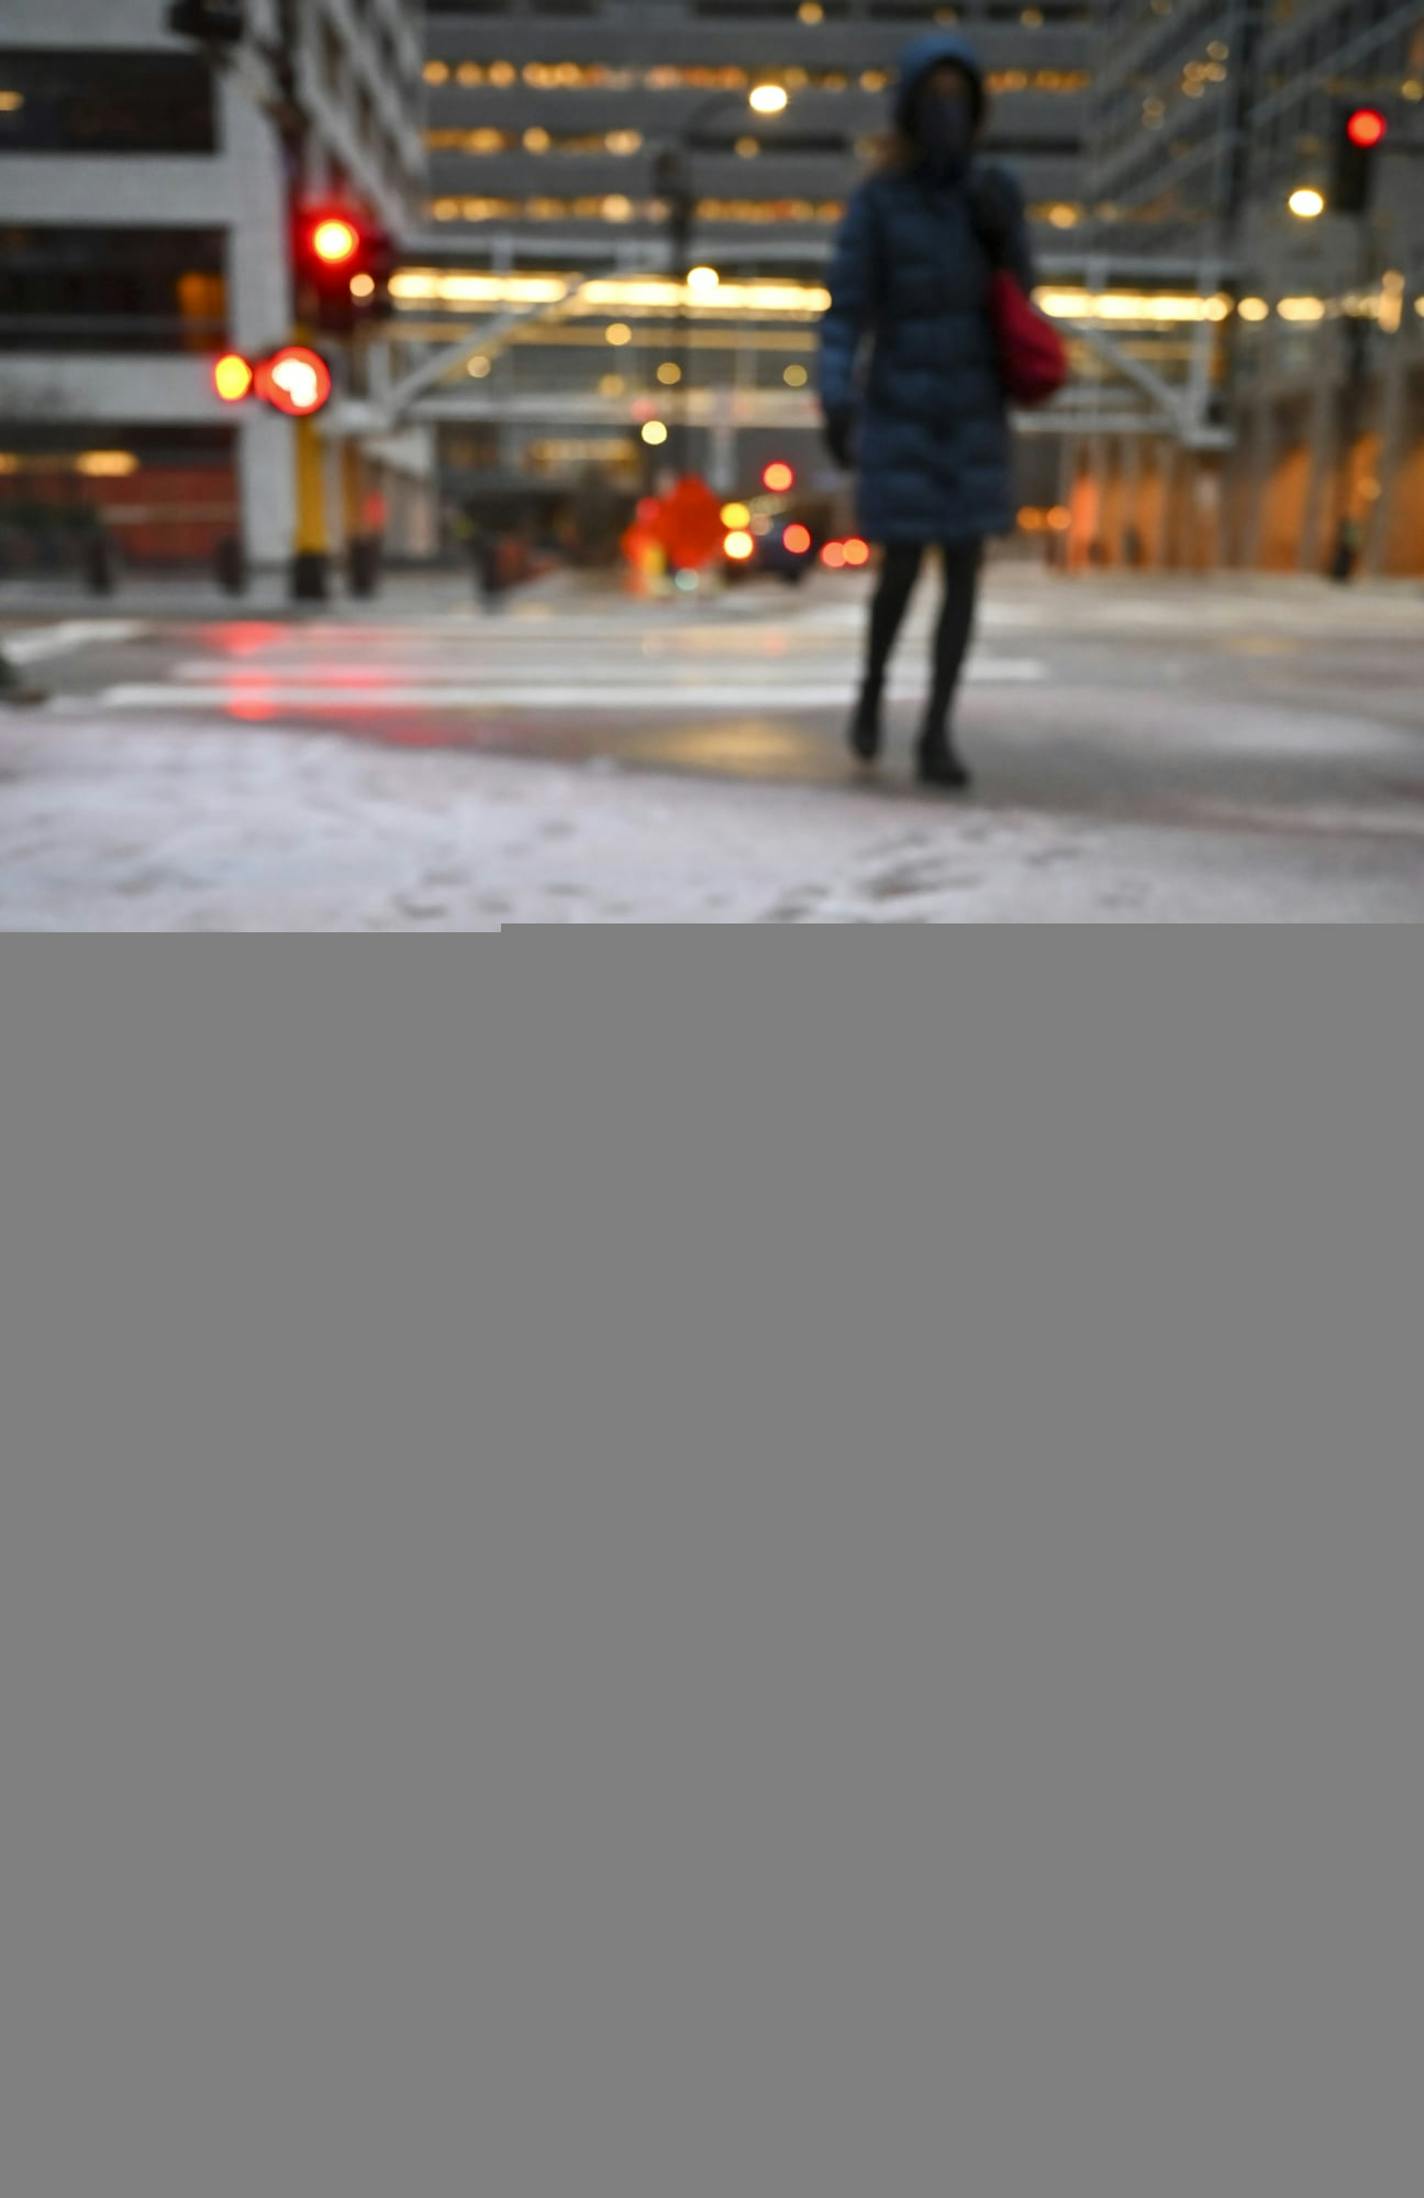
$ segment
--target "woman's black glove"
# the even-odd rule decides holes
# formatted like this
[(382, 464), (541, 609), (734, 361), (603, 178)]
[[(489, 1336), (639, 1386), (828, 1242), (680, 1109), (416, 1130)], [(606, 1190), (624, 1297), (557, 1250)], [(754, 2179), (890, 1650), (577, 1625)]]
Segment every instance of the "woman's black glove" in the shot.
[(825, 417), (824, 434), (826, 445), (835, 463), (843, 469), (850, 469), (854, 462), (854, 435), (856, 416), (854, 408), (849, 406), (839, 406), (829, 410)]

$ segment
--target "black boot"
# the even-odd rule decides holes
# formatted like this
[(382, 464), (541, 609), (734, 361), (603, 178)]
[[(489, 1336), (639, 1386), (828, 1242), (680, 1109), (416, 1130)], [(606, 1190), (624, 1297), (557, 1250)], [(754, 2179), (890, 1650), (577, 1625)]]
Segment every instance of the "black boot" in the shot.
[(927, 729), (920, 739), (917, 754), (917, 774), (921, 783), (948, 792), (967, 792), (973, 784), (972, 774), (958, 753), (947, 730), (942, 727)]
[(859, 702), (848, 733), (849, 746), (853, 755), (864, 764), (874, 763), (880, 755), (883, 738), (881, 711), (881, 694), (879, 689), (869, 686), (862, 689)]

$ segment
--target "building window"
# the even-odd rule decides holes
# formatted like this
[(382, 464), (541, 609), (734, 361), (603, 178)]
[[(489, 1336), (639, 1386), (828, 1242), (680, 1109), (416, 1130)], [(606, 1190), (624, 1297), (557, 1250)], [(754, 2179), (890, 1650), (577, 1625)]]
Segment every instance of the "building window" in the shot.
[[(529, 62), (519, 66), (506, 60), (460, 61), (433, 58), (424, 65), (424, 81), (435, 87), (511, 89), (517, 85), (534, 91), (619, 90), (738, 92), (746, 90), (759, 73), (741, 66), (717, 63), (636, 66), (573, 61)], [(1030, 91), (1080, 94), (1091, 87), (1092, 75), (1082, 68), (1015, 68), (992, 70), (987, 81), (994, 96)], [(884, 69), (796, 68), (780, 72), (796, 91), (883, 93), (891, 75)]]
[(216, 149), (211, 73), (205, 61), (193, 55), (9, 48), (0, 50), (0, 153), (145, 154), (212, 154)]
[(0, 352), (212, 353), (228, 339), (223, 237), (219, 231), (158, 228), (53, 227), (7, 228), (0, 257)]

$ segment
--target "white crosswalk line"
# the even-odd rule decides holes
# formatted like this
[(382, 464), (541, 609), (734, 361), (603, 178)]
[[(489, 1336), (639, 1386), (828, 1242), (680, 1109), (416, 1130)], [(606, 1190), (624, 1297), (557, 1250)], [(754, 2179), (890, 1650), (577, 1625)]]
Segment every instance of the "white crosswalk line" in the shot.
[[(861, 607), (835, 606), (856, 613), (835, 630), (759, 606), (757, 616), (729, 623), (718, 615), (668, 618), (661, 607), (618, 602), (596, 621), (586, 613), (543, 619), (511, 616), (432, 625), (350, 626), (327, 619), (313, 624), (254, 626), (214, 635), (209, 653), (182, 656), (156, 677), (112, 685), (97, 698), (105, 710), (156, 713), (210, 710), (238, 719), (263, 720), (282, 713), (317, 712), (366, 718), (388, 712), (537, 712), (584, 716), (608, 712), (639, 720), (844, 710), (860, 682)], [(1049, 676), (1045, 662), (988, 648), (973, 655), (966, 676), (977, 685), (1040, 683)], [(930, 675), (926, 620), (914, 620), (889, 688), (895, 702), (923, 701)]]
[(4, 653), (12, 664), (25, 666), (73, 654), (101, 643), (122, 643), (141, 636), (149, 629), (141, 622), (119, 619), (62, 620), (46, 626), (7, 634), (3, 638)]
[[(118, 685), (97, 697), (105, 709), (169, 711), (209, 708), (237, 711), (323, 708), (377, 713), (396, 708), (434, 711), (487, 709), (608, 710), (660, 714), (741, 710), (786, 711), (844, 705), (852, 694), (851, 680), (718, 681), (684, 685), (660, 677), (657, 683), (510, 679), (494, 674), (486, 681), (471, 681), (468, 675), (358, 684), (336, 680), (303, 682), (253, 677), (221, 681)], [(966, 678), (973, 684), (1027, 684), (1044, 680), (1048, 668), (1030, 660), (999, 660), (970, 665)], [(891, 700), (921, 700), (929, 690), (926, 678), (908, 677), (890, 683)]]

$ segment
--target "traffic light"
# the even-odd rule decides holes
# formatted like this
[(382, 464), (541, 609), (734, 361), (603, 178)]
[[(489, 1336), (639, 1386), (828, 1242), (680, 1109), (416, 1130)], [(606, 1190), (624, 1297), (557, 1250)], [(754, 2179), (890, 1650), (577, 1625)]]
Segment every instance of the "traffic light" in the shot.
[(311, 207), (298, 212), (295, 245), (295, 262), (305, 316), (327, 330), (346, 331), (353, 325), (355, 312), (350, 285), (359, 268), (362, 233), (355, 217), (339, 209)]
[(387, 303), (389, 280), (394, 268), (394, 252), (388, 235), (361, 212), (345, 207), (305, 207), (298, 216), (295, 254), (298, 278), (305, 292), (311, 318), (328, 331), (349, 334), (357, 320)]
[(387, 312), (390, 306), (390, 284), (397, 265), (396, 248), (389, 234), (378, 225), (371, 224), (363, 230), (363, 243), (359, 266), (351, 275), (350, 292), (358, 314), (367, 316)]
[(333, 388), (332, 370), (319, 354), (302, 345), (288, 345), (256, 366), (253, 391), (263, 402), (293, 419), (310, 418), (322, 411), (330, 400)]
[(168, 29), (175, 35), (189, 38), (208, 45), (235, 45), (241, 42), (245, 28), (245, 0), (171, 0), (168, 12)]
[(1372, 204), (1380, 155), (1389, 133), (1389, 118), (1374, 105), (1338, 109), (1333, 144), (1333, 165), (1330, 204), (1332, 212), (1358, 217), (1368, 213)]
[(326, 359), (303, 345), (286, 345), (258, 363), (236, 353), (227, 353), (214, 361), (211, 372), (213, 391), (224, 404), (236, 406), (254, 398), (293, 419), (311, 418), (327, 407), (333, 393), (333, 375)]
[(241, 404), (253, 391), (255, 373), (252, 364), (244, 357), (234, 352), (222, 356), (214, 364), (212, 371), (213, 388), (220, 400), (227, 404)]

